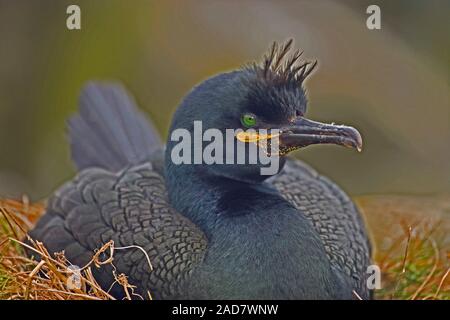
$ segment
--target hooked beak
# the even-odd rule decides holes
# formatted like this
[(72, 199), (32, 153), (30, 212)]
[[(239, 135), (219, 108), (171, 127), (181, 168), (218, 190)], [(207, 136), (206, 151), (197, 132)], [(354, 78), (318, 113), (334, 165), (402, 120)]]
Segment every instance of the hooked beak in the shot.
[(357, 149), (360, 153), (362, 149), (362, 138), (359, 132), (353, 127), (341, 125), (327, 124), (314, 121), (302, 117), (298, 117), (291, 125), (281, 129), (280, 142), (280, 150), (282, 154), (313, 144), (335, 144)]

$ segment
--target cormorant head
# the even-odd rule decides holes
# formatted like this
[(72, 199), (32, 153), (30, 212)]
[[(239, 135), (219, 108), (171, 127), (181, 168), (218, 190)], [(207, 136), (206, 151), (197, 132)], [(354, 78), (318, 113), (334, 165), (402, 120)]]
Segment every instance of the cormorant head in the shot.
[[(304, 82), (316, 67), (317, 62), (300, 61), (301, 51), (290, 52), (292, 40), (289, 40), (281, 46), (275, 42), (261, 64), (254, 63), (236, 71), (220, 74), (203, 82), (197, 86), (186, 96), (174, 115), (168, 139), (166, 157), (166, 167), (193, 165), (202, 173), (227, 177), (237, 180), (256, 182), (263, 180), (272, 174), (276, 174), (283, 166), (286, 154), (292, 151), (309, 145), (326, 143), (346, 146), (361, 150), (362, 140), (358, 131), (352, 127), (315, 122), (305, 117), (307, 103)], [(278, 166), (273, 170), (266, 170), (266, 175), (260, 169), (269, 167), (274, 164), (267, 159), (278, 159)], [(245, 160), (239, 163), (238, 157), (245, 155)], [(243, 144), (246, 149), (239, 149)], [(230, 134), (232, 142), (230, 151)]]

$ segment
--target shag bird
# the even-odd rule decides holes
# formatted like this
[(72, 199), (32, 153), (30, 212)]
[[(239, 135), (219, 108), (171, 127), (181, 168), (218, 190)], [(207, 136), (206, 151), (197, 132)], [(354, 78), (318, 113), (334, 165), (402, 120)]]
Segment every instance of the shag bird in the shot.
[[(51, 253), (64, 251), (67, 258), (74, 265), (82, 266), (90, 261), (96, 249), (113, 239), (115, 245), (129, 248), (114, 252), (115, 272), (127, 274), (129, 283), (137, 287), (136, 292), (144, 296), (149, 292), (157, 299), (353, 299), (357, 295), (365, 299), (370, 297), (365, 274), (370, 261), (371, 250), (364, 224), (354, 204), (340, 188), (302, 162), (286, 156), (289, 152), (312, 144), (325, 143), (342, 145), (361, 149), (361, 135), (352, 127), (315, 122), (305, 117), (307, 102), (304, 83), (318, 62), (300, 61), (300, 51), (292, 51), (290, 40), (281, 45), (274, 43), (261, 63), (253, 63), (235, 71), (219, 74), (199, 84), (184, 98), (173, 117), (167, 142), (164, 147), (155, 129), (136, 107), (134, 102), (120, 85), (105, 83), (90, 83), (82, 90), (78, 114), (68, 120), (68, 125), (72, 159), (79, 171), (77, 176), (57, 190), (49, 200), (45, 214), (29, 234), (32, 238), (43, 242)], [(272, 176), (261, 175), (262, 163), (246, 164), (230, 164), (225, 161), (211, 164), (175, 164), (171, 157), (177, 142), (170, 138), (180, 128), (194, 135), (194, 121), (202, 121), (203, 129), (215, 128), (224, 134), (226, 129), (279, 129), (279, 148), (280, 170)], [(93, 270), (97, 282), (107, 290), (115, 280), (110, 266)], [(274, 137), (269, 134), (259, 136), (258, 149), (269, 146)], [(123, 288), (117, 284), (111, 287), (111, 295), (123, 297)], [(151, 271), (146, 255), (139, 248), (145, 250), (153, 267)]]

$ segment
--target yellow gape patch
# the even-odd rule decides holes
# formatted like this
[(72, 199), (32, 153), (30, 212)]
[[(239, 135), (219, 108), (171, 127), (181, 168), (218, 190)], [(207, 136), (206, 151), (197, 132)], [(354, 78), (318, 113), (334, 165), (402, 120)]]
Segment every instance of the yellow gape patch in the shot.
[(257, 142), (263, 140), (268, 140), (272, 138), (278, 137), (280, 135), (279, 133), (275, 134), (261, 134), (254, 131), (252, 132), (245, 132), (243, 131), (236, 134), (236, 137), (239, 141), (244, 142)]

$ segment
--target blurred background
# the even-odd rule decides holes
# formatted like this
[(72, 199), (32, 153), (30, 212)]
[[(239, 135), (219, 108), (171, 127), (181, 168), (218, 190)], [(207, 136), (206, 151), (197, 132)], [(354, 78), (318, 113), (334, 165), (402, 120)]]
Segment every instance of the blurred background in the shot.
[[(354, 0), (284, 1), (240, 1), (52, 0), (0, 0), (0, 196), (17, 197), (25, 193), (35, 200), (46, 197), (63, 182), (73, 176), (74, 168), (70, 161), (65, 134), (65, 119), (76, 110), (79, 90), (87, 80), (96, 79), (118, 80), (124, 83), (139, 103), (154, 121), (164, 139), (173, 112), (182, 98), (195, 84), (217, 73), (233, 69), (260, 58), (274, 40), (281, 41), (293, 36), (296, 47), (303, 49), (305, 58), (319, 60), (319, 68), (306, 84), (310, 101), (308, 115), (313, 119), (353, 125), (362, 132), (365, 144), (361, 154), (339, 147), (315, 146), (299, 151), (295, 154), (336, 181), (351, 194), (384, 193), (430, 194), (450, 193), (450, 2), (417, 0), (377, 1)], [(370, 31), (366, 27), (366, 6), (375, 3), (381, 7), (382, 29)], [(81, 6), (81, 30), (69, 31), (66, 27), (66, 8), (70, 3)]]

